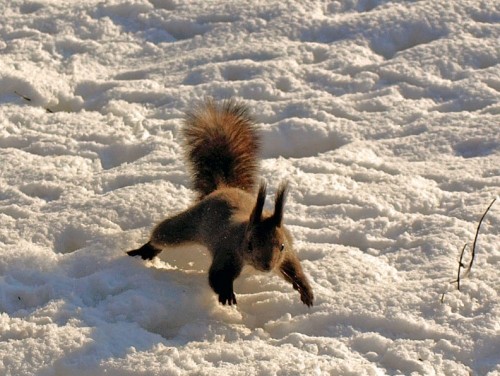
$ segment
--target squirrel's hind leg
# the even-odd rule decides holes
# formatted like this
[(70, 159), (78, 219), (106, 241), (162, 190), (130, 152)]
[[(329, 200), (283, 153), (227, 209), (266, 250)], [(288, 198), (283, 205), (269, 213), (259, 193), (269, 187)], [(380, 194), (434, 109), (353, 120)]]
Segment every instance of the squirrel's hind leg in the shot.
[(166, 219), (157, 225), (154, 229), (151, 236), (150, 241), (153, 247), (158, 248), (180, 245), (189, 242), (195, 242), (198, 240), (198, 236), (202, 214), (199, 209), (198, 205), (193, 207), (172, 217)]
[(137, 249), (126, 252), (131, 256), (140, 256), (144, 259), (150, 260), (160, 253), (164, 247), (180, 245), (183, 243), (197, 241), (201, 218), (200, 208), (198, 204), (187, 210), (164, 220), (155, 227), (148, 243)]

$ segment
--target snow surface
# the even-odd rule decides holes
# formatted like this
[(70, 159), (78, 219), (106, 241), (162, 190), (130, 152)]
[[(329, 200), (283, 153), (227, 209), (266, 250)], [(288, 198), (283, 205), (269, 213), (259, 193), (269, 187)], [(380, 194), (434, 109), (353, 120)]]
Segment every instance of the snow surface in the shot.
[[(460, 249), (468, 242), (464, 260), (468, 264), (477, 224), (488, 205), (500, 193), (500, 3), (496, 0), (459, 0), (221, 1), (149, 0), (104, 1), (9, 0), (0, 2), (0, 375), (398, 375), (500, 375), (500, 201), (494, 204), (482, 223), (471, 274), (462, 276), (460, 292), (452, 282), (456, 277)], [(222, 307), (208, 286), (206, 272), (209, 259), (203, 249), (189, 247), (162, 253), (162, 258), (148, 263), (126, 256), (125, 251), (143, 244), (157, 221), (188, 206), (193, 197), (178, 138), (184, 111), (207, 97), (244, 99), (260, 124), (265, 138), (261, 173), (270, 185), (269, 200), (281, 180), (288, 179), (292, 187), (284, 216), (317, 296), (312, 309), (301, 304), (297, 293), (280, 277), (246, 270), (235, 284), (238, 307)]]

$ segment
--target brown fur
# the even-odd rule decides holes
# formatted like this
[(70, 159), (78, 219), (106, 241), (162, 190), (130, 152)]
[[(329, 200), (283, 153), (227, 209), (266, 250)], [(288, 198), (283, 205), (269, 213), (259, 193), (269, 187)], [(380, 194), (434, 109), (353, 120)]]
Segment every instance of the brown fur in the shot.
[(154, 228), (149, 242), (139, 249), (127, 252), (132, 256), (140, 256), (144, 259), (152, 259), (165, 247), (190, 242), (197, 242), (207, 247), (213, 257), (209, 272), (209, 284), (217, 294), (222, 304), (237, 304), (232, 283), (239, 275), (244, 265), (250, 265), (261, 271), (277, 270), (300, 294), (301, 302), (312, 307), (314, 297), (311, 287), (302, 269), (300, 262), (293, 249), (292, 238), (289, 232), (283, 225), (283, 214), (287, 185), (282, 183), (276, 194), (273, 213), (263, 210), (266, 194), (266, 185), (261, 183), (256, 197), (252, 193), (256, 185), (257, 158), (260, 141), (247, 109), (242, 105), (228, 100), (220, 106), (209, 100), (205, 106), (187, 115), (184, 131), (187, 154), (193, 172), (194, 186), (199, 194), (199, 200), (188, 209), (163, 221)]
[(187, 157), (190, 163), (195, 190), (199, 192), (201, 198), (222, 186), (239, 188), (251, 193), (256, 187), (256, 174), (258, 166), (258, 154), (260, 147), (260, 141), (255, 128), (253, 120), (249, 115), (246, 106), (228, 99), (219, 105), (212, 100), (207, 100), (204, 105), (186, 114), (185, 125), (183, 132)]

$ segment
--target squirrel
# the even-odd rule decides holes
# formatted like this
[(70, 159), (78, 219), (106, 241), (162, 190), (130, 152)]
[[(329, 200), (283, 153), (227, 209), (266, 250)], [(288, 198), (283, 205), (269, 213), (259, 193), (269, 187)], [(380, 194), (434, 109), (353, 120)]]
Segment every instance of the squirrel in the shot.
[(260, 271), (277, 271), (299, 292), (301, 301), (307, 306), (312, 307), (314, 297), (312, 289), (294, 250), (291, 234), (283, 224), (283, 213), (288, 184), (283, 182), (277, 190), (273, 213), (263, 209), (266, 196), (266, 183), (261, 181), (257, 190), (258, 155), (261, 143), (254, 121), (245, 105), (230, 99), (218, 103), (211, 99), (186, 114), (182, 131), (187, 159), (192, 175), (194, 188), (199, 196), (192, 206), (180, 213), (165, 219), (154, 228), (148, 242), (141, 247), (127, 252), (131, 256), (138, 256), (150, 260), (160, 253), (164, 247), (194, 242), (204, 245), (210, 252), (212, 259), (208, 274), (209, 285), (218, 296), (218, 301), (224, 305), (237, 304), (232, 283), (239, 275), (244, 265), (250, 265)]

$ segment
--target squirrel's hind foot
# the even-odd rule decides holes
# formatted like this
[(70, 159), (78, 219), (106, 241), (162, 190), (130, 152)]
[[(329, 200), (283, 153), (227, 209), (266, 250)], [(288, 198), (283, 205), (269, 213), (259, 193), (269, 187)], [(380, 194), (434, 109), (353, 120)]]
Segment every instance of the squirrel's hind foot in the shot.
[(137, 249), (133, 250), (127, 252), (128, 255), (133, 257), (136, 256), (141, 256), (142, 259), (147, 260), (151, 260), (162, 251), (154, 247), (148, 242), (141, 247)]

